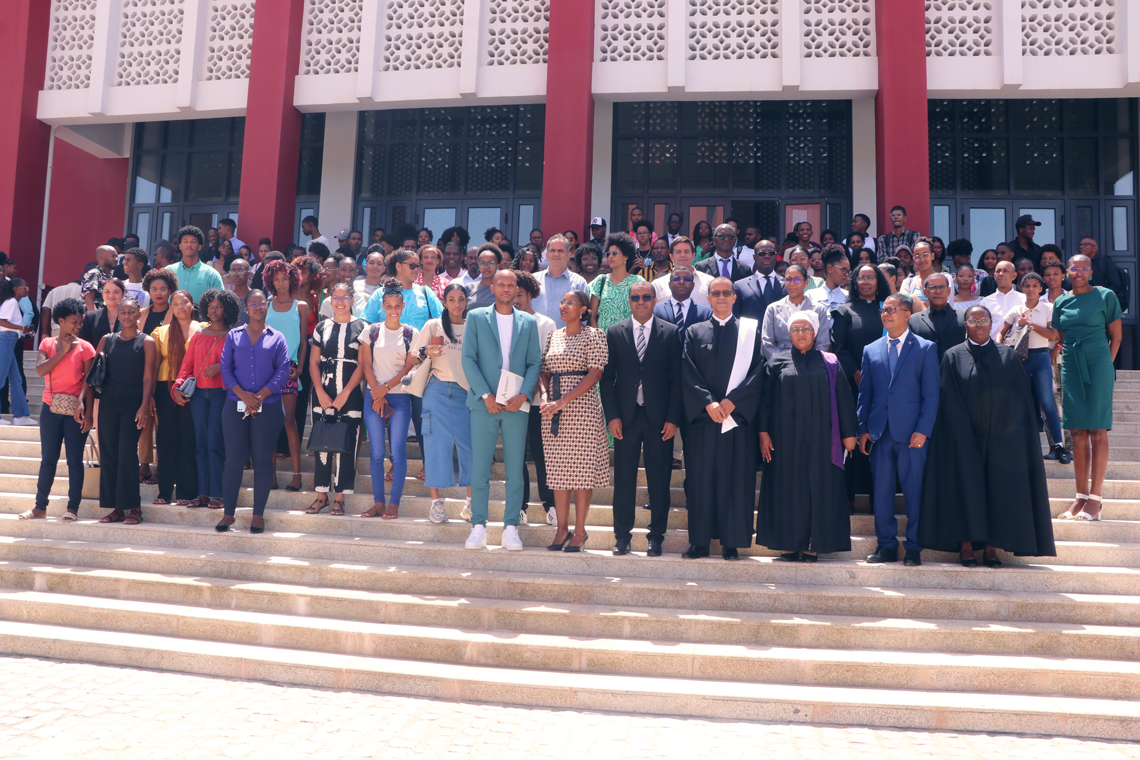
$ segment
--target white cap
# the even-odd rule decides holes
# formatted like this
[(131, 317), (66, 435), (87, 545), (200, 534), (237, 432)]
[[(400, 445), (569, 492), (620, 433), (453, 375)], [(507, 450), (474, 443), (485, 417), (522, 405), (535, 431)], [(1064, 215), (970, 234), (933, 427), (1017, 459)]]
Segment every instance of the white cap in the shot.
[(590, 227), (608, 227), (605, 219), (601, 217), (593, 217), (590, 222)]
[(814, 311), (809, 310), (805, 311), (798, 311), (791, 315), (787, 322), (789, 331), (796, 322), (803, 321), (809, 323), (812, 328), (814, 333), (818, 334), (819, 328), (819, 317)]

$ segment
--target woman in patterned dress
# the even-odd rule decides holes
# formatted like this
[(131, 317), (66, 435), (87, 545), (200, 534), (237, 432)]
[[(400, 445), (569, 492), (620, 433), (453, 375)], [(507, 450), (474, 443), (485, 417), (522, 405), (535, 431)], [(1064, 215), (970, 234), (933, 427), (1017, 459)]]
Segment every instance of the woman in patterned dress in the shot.
[(629, 318), (632, 314), (629, 303), (629, 290), (633, 284), (647, 281), (639, 275), (629, 274), (630, 270), (638, 265), (637, 252), (637, 245), (627, 233), (619, 232), (608, 235), (606, 242), (606, 258), (610, 265), (610, 273), (598, 276), (590, 285), (590, 325), (604, 332), (611, 326)]
[(319, 322), (311, 337), (310, 375), (313, 383), (313, 424), (323, 417), (327, 421), (341, 420), (350, 423), (348, 454), (317, 453), (314, 473), (315, 489), (319, 495), (306, 513), (314, 515), (327, 506), (330, 487), (336, 495), (331, 514), (337, 517), (344, 514), (344, 494), (352, 494), (354, 490), (357, 437), (363, 411), (363, 395), (360, 387), (364, 373), (358, 361), (361, 334), (369, 325), (352, 315), (353, 289), (350, 283), (339, 283), (331, 288), (328, 296), (333, 308), (333, 317)]
[[(547, 483), (554, 492), (557, 527), (555, 541), (547, 549), (579, 553), (588, 537), (585, 526), (593, 489), (610, 485), (609, 453), (605, 431), (605, 422), (597, 384), (608, 361), (608, 349), (604, 332), (587, 326), (591, 315), (585, 292), (570, 290), (560, 301), (560, 315), (566, 326), (551, 332), (545, 346), (540, 379), (543, 447), (546, 459)], [(570, 535), (568, 522), (571, 491), (575, 496), (576, 517), (574, 534)]]

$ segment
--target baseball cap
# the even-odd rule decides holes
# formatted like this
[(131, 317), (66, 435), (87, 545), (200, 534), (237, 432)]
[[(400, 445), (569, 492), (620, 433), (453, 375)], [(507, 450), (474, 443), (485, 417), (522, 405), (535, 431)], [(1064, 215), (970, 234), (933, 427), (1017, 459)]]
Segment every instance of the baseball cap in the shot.
[(350, 229), (344, 227), (337, 235), (337, 240), (347, 240), (350, 235)]
[(1041, 226), (1042, 223), (1036, 220), (1032, 215), (1027, 214), (1019, 217), (1015, 224), (1015, 229), (1026, 226)]
[(606, 227), (607, 225), (606, 220), (601, 217), (595, 217), (590, 220), (590, 227)]

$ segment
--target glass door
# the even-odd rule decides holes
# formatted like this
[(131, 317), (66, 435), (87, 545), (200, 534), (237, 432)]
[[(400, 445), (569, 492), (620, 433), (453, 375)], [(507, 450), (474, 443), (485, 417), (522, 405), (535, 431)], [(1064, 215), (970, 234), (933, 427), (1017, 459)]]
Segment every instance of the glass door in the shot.
[(1008, 241), (1012, 237), (1011, 233), (1015, 217), (1011, 219), (1012, 211), (1012, 203), (994, 202), (964, 202), (962, 216), (964, 227), (963, 234), (974, 246), (975, 258), (983, 251), (996, 247), (999, 243)]
[[(1137, 271), (1136, 225), (1136, 202), (1131, 200), (1110, 200), (1104, 202), (1104, 213), (1103, 234), (1097, 238), (1100, 254), (1108, 254), (1129, 279), (1133, 283), (1132, 272)], [(1121, 303), (1122, 307), (1125, 311), (1125, 323), (1135, 323), (1135, 310), (1131, 309), (1131, 304)], [(1129, 301), (1136, 299), (1136, 287), (1131, 287)]]
[(418, 228), (426, 228), (432, 231), (433, 241), (439, 237), (445, 229), (455, 226), (460, 212), (460, 204), (454, 202), (437, 201), (433, 202), (419, 202), (417, 206), (416, 223)]
[(794, 232), (796, 225), (802, 222), (808, 222), (812, 228), (812, 241), (818, 244), (823, 222), (824, 210), (824, 203), (819, 200), (808, 200), (800, 201), (792, 200), (785, 202), (782, 215), (783, 229), (780, 234), (785, 237), (790, 233)]
[(1064, 238), (1065, 202), (1040, 202), (1033, 201), (1016, 203), (1015, 208), (1016, 214), (1011, 224), (1008, 240), (1016, 239), (1016, 230), (1012, 228), (1012, 224), (1016, 222), (1016, 218), (1025, 215), (1032, 215), (1040, 224), (1037, 228), (1033, 240), (1037, 245), (1053, 244), (1062, 246), (1062, 251), (1066, 250), (1063, 244)]

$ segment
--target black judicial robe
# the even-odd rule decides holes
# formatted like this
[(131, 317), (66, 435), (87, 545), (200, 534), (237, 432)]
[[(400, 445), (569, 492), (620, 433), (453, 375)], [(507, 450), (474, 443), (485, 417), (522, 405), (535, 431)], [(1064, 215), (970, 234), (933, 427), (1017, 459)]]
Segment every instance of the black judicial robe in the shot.
[[(842, 552), (851, 550), (851, 529), (844, 470), (832, 463), (832, 429), (830, 384), (823, 356), (814, 348), (805, 353), (793, 349), (776, 353), (768, 362), (765, 371), (764, 391), (757, 420), (758, 432), (767, 432), (773, 441), (772, 460), (765, 464), (760, 491), (756, 529), (756, 544), (784, 551)], [(840, 438), (857, 437), (858, 425), (851, 388), (840, 365), (837, 369), (835, 393)]]
[[(690, 543), (706, 547), (712, 539), (718, 539), (724, 548), (748, 548), (752, 542), (753, 514), (756, 496), (756, 471), (758, 436), (755, 421), (762, 392), (764, 363), (759, 328), (756, 333), (751, 363), (743, 381), (727, 396), (725, 392), (732, 371), (739, 328), (739, 319), (732, 316), (723, 327), (713, 319), (690, 326), (686, 331), (682, 364), (682, 395), (686, 416), (691, 425), (685, 447), (690, 460), (688, 474), (692, 487), (692, 502), (688, 506), (688, 530)], [(727, 433), (721, 433), (721, 423), (714, 423), (704, 407), (727, 397), (735, 405), (733, 416), (738, 426)]]
[(918, 537), (921, 546), (956, 553), (964, 541), (979, 542), (1025, 556), (1056, 556), (1047, 487), (1030, 387), (1014, 349), (990, 341), (981, 347), (967, 342), (948, 349), (941, 363), (941, 391), (938, 414), (930, 440)]
[(908, 328), (918, 336), (936, 344), (939, 362), (947, 350), (966, 341), (965, 318), (965, 311), (955, 309), (948, 303), (941, 311), (931, 307), (912, 315), (908, 321)]

